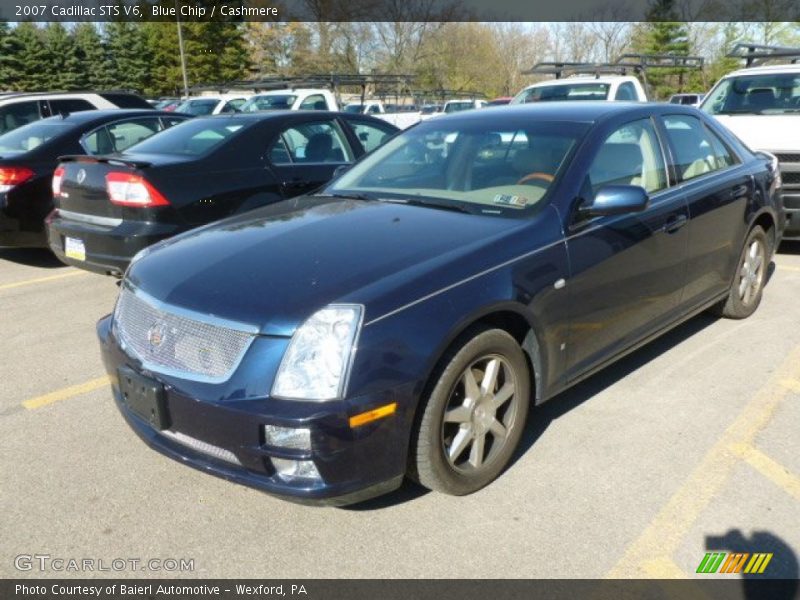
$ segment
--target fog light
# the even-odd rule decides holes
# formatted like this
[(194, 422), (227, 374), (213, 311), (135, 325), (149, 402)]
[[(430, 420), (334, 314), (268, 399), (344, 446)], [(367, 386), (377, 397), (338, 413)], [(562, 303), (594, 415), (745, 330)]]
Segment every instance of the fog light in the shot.
[(306, 428), (295, 428), (270, 425), (265, 425), (264, 430), (266, 443), (272, 446), (304, 450), (311, 450), (310, 433), (310, 429)]
[(321, 481), (321, 477), (313, 461), (284, 459), (278, 458), (271, 458), (271, 462), (281, 478), (289, 480), (302, 479)]

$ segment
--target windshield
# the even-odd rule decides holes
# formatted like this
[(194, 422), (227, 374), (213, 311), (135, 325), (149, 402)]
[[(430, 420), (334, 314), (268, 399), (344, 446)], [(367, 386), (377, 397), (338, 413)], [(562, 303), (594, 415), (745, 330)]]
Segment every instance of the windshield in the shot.
[(511, 104), (517, 104), (534, 102), (559, 101), (604, 100), (608, 98), (610, 84), (602, 83), (588, 83), (562, 84), (536, 87), (523, 90), (512, 100)]
[(197, 99), (193, 100), (187, 100), (178, 105), (175, 111), (198, 116), (211, 115), (220, 100), (217, 99)]
[(428, 204), (483, 214), (503, 216), (520, 216), (544, 204), (543, 200), (567, 163), (573, 149), (588, 127), (585, 123), (518, 121), (512, 124), (498, 124), (496, 119), (482, 119), (461, 124), (441, 123), (433, 119), (404, 132), (373, 152), (326, 188), (325, 193), (379, 200)]
[(345, 106), (344, 111), (348, 113), (359, 114), (363, 112), (363, 105), (359, 104), (349, 104)]
[(240, 107), (240, 111), (245, 112), (253, 112), (273, 110), (290, 110), (298, 97), (296, 95), (284, 94), (269, 95), (255, 96), (251, 98)]
[(128, 148), (125, 153), (147, 153), (189, 156), (197, 156), (207, 153), (231, 136), (251, 123), (239, 119), (214, 117), (202, 119), (192, 119), (168, 129)]
[(779, 114), (800, 112), (800, 73), (774, 73), (776, 74), (744, 75), (724, 79), (710, 92), (701, 106), (702, 110), (712, 115), (739, 114)]
[(0, 156), (28, 152), (72, 128), (74, 125), (66, 122), (58, 116), (51, 119), (40, 120), (13, 130), (0, 136)]

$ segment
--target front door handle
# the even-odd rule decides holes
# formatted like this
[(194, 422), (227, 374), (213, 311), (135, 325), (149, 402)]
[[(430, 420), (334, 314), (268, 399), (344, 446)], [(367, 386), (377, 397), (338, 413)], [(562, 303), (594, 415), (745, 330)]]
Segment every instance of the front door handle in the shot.
[(729, 195), (731, 199), (736, 199), (747, 194), (748, 190), (748, 185), (739, 185), (734, 188), (730, 191)]
[(688, 217), (684, 214), (679, 214), (681, 215), (676, 215), (670, 218), (667, 222), (662, 228), (663, 231), (669, 234), (675, 233), (688, 222)]

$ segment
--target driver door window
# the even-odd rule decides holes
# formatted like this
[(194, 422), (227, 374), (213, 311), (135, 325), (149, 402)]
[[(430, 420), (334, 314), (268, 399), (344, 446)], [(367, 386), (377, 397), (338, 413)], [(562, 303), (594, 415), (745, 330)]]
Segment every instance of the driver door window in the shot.
[(650, 195), (667, 187), (667, 180), (665, 163), (651, 119), (641, 119), (624, 125), (608, 136), (598, 152), (589, 170), (589, 181), (593, 194), (606, 185), (635, 185), (643, 187)]

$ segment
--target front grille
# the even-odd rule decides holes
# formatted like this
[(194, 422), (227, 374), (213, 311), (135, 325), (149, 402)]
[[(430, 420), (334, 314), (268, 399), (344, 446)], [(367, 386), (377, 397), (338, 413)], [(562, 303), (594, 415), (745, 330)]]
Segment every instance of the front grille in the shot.
[(226, 449), (218, 447), (180, 432), (167, 430), (159, 433), (177, 443), (214, 458), (240, 466), (241, 463), (234, 453)]
[(254, 338), (254, 330), (246, 331), (212, 322), (212, 318), (194, 314), (163, 304), (138, 291), (123, 285), (114, 314), (114, 327), (124, 351), (141, 361), (148, 370), (205, 381), (220, 382), (229, 378)]
[(800, 184), (800, 171), (794, 171), (790, 172), (781, 172), (781, 178), (784, 184), (793, 185)]
[(783, 153), (772, 153), (775, 155), (779, 162), (784, 163), (800, 163), (800, 154), (796, 154), (792, 153), (793, 154)]

